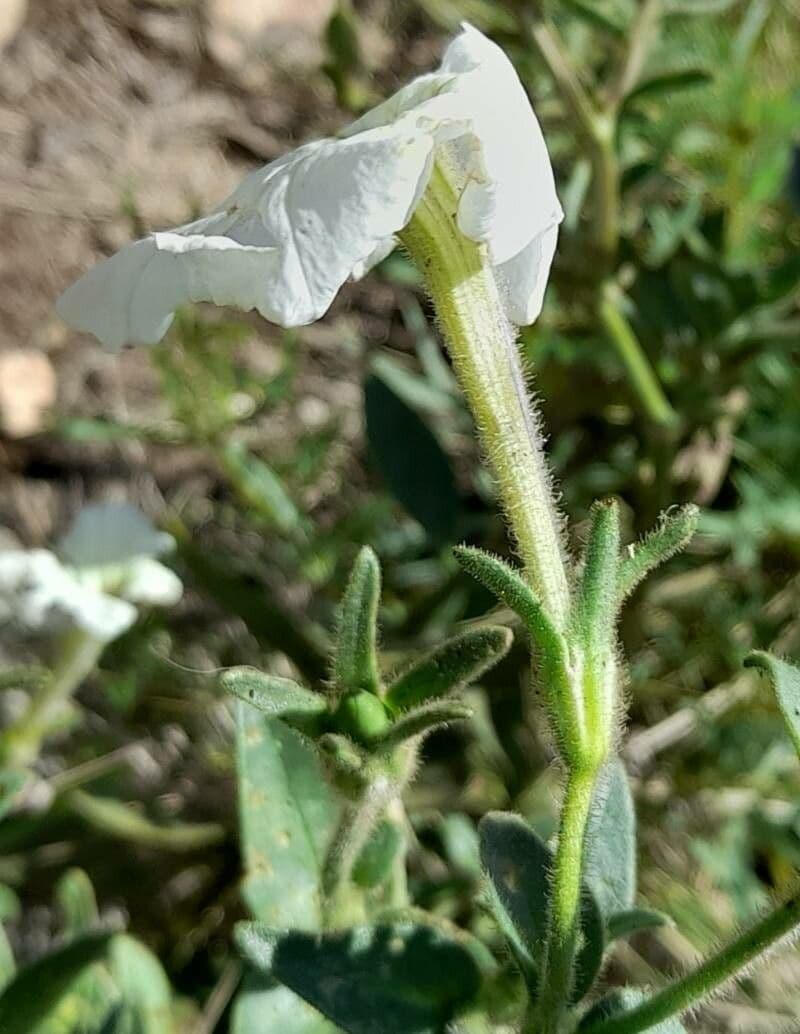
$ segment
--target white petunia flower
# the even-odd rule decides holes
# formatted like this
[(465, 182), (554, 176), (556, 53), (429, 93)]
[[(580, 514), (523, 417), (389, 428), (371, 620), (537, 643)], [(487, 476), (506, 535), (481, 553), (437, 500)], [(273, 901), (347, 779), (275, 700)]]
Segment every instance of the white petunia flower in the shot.
[(110, 504), (89, 506), (79, 514), (55, 553), (43, 549), (0, 551), (0, 625), (12, 621), (32, 632), (56, 633), (72, 628), (79, 628), (101, 642), (110, 642), (131, 627), (137, 618), (136, 604), (153, 605), (173, 605), (182, 597), (182, 585), (177, 575), (154, 558), (175, 546), (171, 536), (159, 532), (133, 506)]
[(110, 347), (158, 342), (169, 328), (176, 308), (187, 302), (207, 301), (258, 311), (268, 319), (289, 328), (310, 323), (324, 315), (345, 280), (362, 275), (393, 248), (395, 236), (406, 226), (424, 192), (435, 160), (443, 168), (459, 197), (458, 226), (467, 237), (486, 244), (512, 322), (526, 326), (539, 314), (562, 215), (545, 142), (523, 87), (504, 52), (474, 28), (466, 24), (447, 49), (438, 72), (419, 77), (355, 123), (338, 138), (312, 142), (254, 172), (209, 216), (171, 231), (156, 233), (132, 244), (87, 273), (58, 299), (58, 313), (72, 326), (92, 333)]

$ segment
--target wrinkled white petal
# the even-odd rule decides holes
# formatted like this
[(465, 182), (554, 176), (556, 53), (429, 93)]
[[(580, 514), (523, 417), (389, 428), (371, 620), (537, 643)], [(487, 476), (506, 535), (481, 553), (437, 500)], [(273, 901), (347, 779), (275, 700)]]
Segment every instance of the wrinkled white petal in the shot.
[(45, 550), (11, 550), (0, 553), (0, 622), (13, 622), (32, 632), (56, 633), (78, 627), (100, 641), (108, 642), (125, 632), (136, 621), (137, 611), (132, 604), (97, 591), (84, 584), (51, 553)]
[(378, 243), (371, 253), (363, 260), (355, 265), (351, 274), (351, 279), (358, 281), (364, 277), (376, 266), (391, 254), (395, 249), (397, 245), (397, 239), (392, 236)]
[(167, 331), (176, 308), (189, 301), (208, 301), (245, 310), (256, 309), (268, 319), (287, 327), (307, 324), (323, 316), (344, 281), (373, 253), (376, 247), (406, 224), (426, 185), (431, 163), (431, 140), (424, 134), (405, 129), (380, 127), (349, 140), (325, 140), (312, 143), (251, 174), (213, 215), (172, 231), (156, 233), (131, 245), (93, 269), (60, 297), (57, 312), (72, 326), (92, 333), (110, 347), (159, 341)]
[(168, 567), (149, 557), (143, 557), (128, 564), (118, 592), (121, 597), (133, 603), (149, 606), (171, 606), (179, 602), (183, 594), (183, 585), (179, 577)]
[(67, 563), (76, 567), (96, 567), (121, 564), (133, 559), (143, 557), (156, 557), (174, 549), (174, 539), (168, 534), (160, 531), (133, 505), (126, 503), (103, 503), (87, 505), (78, 514), (58, 546), (58, 553)]
[(497, 278), (503, 295), (508, 318), (518, 326), (526, 326), (535, 322), (541, 311), (550, 269), (556, 248), (559, 227), (554, 225), (529, 243), (524, 249), (511, 259), (497, 267)]

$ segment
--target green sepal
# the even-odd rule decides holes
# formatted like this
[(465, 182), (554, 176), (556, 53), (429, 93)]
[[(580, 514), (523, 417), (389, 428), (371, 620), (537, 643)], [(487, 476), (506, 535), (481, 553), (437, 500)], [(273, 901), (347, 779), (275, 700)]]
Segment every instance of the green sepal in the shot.
[(484, 586), (518, 615), (540, 649), (545, 648), (550, 639), (560, 638), (536, 595), (519, 573), (498, 557), (475, 547), (456, 546), (453, 551), (455, 558), (463, 569)]
[(765, 651), (753, 651), (744, 660), (744, 666), (758, 669), (769, 679), (790, 736), (799, 755), (800, 755), (800, 668)]
[(379, 672), (377, 658), (377, 616), (381, 585), (380, 567), (376, 556), (370, 547), (364, 546), (358, 555), (352, 569), (342, 602), (334, 658), (334, 678), (337, 689), (343, 694), (352, 694), (362, 692), (377, 693), (379, 686)]
[(238, 924), (235, 933), (236, 944), (249, 962), (300, 995), (347, 1034), (431, 1034), (442, 1034), (457, 1013), (475, 997), (480, 987), (480, 971), (470, 951), (458, 941), (445, 935), (439, 928), (418, 923), (397, 921), (357, 927), (323, 934), (276, 930), (257, 923)]
[(446, 698), (442, 700), (435, 700), (398, 717), (384, 733), (374, 741), (373, 748), (376, 752), (387, 753), (392, 751), (407, 740), (430, 733), (437, 728), (444, 727), (455, 721), (462, 721), (471, 718), (474, 712), (470, 706), (459, 698)]
[(629, 547), (626, 555), (620, 564), (617, 595), (619, 605), (628, 597), (652, 570), (686, 547), (696, 530), (701, 510), (691, 503), (674, 511), (662, 514), (659, 524), (637, 544)]
[(590, 529), (583, 557), (583, 570), (577, 597), (577, 629), (590, 656), (601, 654), (613, 647), (617, 612), (617, 593), (620, 541), (619, 507), (614, 499), (595, 502), (591, 509)]
[(368, 774), (365, 770), (365, 756), (359, 747), (348, 737), (340, 734), (326, 733), (318, 740), (317, 744), (325, 760), (333, 770), (335, 775), (351, 780), (355, 780), (357, 785), (363, 785), (368, 779)]
[(674, 921), (666, 914), (656, 910), (647, 908), (634, 908), (616, 913), (606, 918), (606, 928), (609, 941), (624, 938), (640, 931), (674, 926)]
[(396, 677), (389, 686), (385, 695), (386, 704), (394, 711), (403, 711), (462, 689), (476, 680), (503, 657), (510, 648), (513, 637), (509, 629), (497, 626), (491, 626), (465, 632), (445, 642)]
[(225, 690), (242, 701), (249, 704), (273, 718), (301, 718), (325, 713), (328, 706), (326, 699), (321, 695), (305, 688), (290, 679), (263, 673), (252, 667), (243, 666), (227, 670), (220, 677), (220, 683)]

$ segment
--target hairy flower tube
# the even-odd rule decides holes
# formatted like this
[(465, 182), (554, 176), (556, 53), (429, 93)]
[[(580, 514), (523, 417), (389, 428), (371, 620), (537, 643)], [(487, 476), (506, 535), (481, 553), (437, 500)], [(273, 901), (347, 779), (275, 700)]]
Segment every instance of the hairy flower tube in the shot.
[(486, 245), (508, 319), (519, 326), (532, 323), (539, 314), (562, 213), (542, 132), (515, 70), (501, 49), (467, 23), (446, 50), (438, 71), (418, 77), (334, 138), (312, 142), (255, 171), (211, 215), (170, 231), (151, 233), (92, 269), (59, 298), (58, 311), (67, 324), (92, 333), (109, 347), (155, 343), (165, 336), (177, 308), (188, 302), (206, 301), (260, 312), (265, 318), (289, 328), (310, 323), (323, 316), (346, 279), (360, 277), (391, 251), (424, 195), (435, 165), (443, 171), (458, 201), (457, 226), (468, 239)]
[(13, 622), (27, 632), (47, 634), (79, 630), (99, 642), (107, 643), (124, 633), (137, 619), (137, 605), (172, 605), (182, 596), (182, 584), (176, 574), (155, 559), (174, 547), (172, 537), (156, 530), (137, 509), (127, 504), (89, 505), (81, 511), (54, 552), (42, 549), (24, 550), (13, 549), (0, 552), (0, 625)]

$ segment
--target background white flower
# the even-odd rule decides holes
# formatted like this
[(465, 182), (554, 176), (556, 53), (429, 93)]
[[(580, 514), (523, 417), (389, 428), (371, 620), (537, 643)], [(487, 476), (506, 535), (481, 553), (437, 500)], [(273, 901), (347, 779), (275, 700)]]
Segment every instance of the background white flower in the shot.
[(156, 530), (139, 511), (127, 504), (103, 504), (86, 507), (78, 516), (55, 553), (44, 549), (0, 551), (0, 625), (11, 621), (32, 632), (54, 633), (77, 627), (101, 642), (109, 642), (130, 628), (137, 618), (136, 604), (168, 606), (176, 603), (182, 595), (182, 585), (177, 575), (154, 558), (175, 546), (172, 537)]
[(322, 317), (345, 280), (362, 275), (393, 248), (394, 236), (407, 224), (426, 187), (435, 159), (449, 176), (459, 198), (458, 225), (467, 237), (486, 244), (513, 323), (529, 324), (538, 316), (562, 216), (545, 142), (530, 103), (511, 63), (500, 48), (467, 24), (447, 49), (438, 72), (417, 78), (336, 138), (312, 142), (249, 175), (231, 196), (206, 218), (135, 242), (90, 271), (59, 298), (58, 312), (73, 327), (91, 332), (110, 347), (159, 341), (169, 328), (176, 308), (189, 301), (208, 301), (253, 310), (286, 327), (304, 325)]

